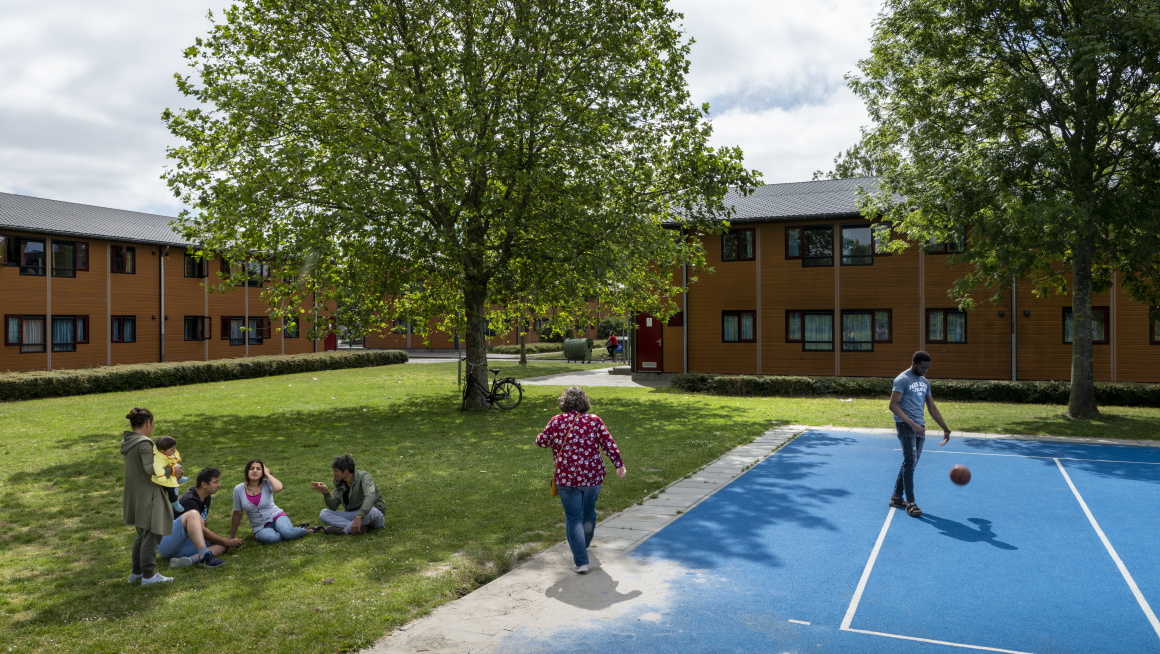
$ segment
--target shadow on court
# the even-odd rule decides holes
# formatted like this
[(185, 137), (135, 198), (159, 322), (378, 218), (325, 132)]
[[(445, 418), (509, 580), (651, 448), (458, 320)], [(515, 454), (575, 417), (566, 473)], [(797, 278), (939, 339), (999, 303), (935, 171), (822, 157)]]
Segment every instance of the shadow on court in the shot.
[(1016, 440), (967, 438), (962, 441), (973, 449), (981, 452), (1029, 457), (1042, 465), (1054, 468), (1056, 464), (1052, 457), (1059, 458), (1065, 467), (1082, 470), (1103, 478), (1146, 482), (1160, 484), (1160, 465), (1156, 465), (1154, 448), (1113, 445), (1072, 444), (1041, 441), (1020, 441)]
[(925, 511), (922, 516), (918, 519), (938, 529), (941, 534), (960, 541), (985, 543), (1004, 550), (1017, 550), (1020, 548), (1005, 542), (997, 540), (996, 535), (992, 530), (990, 521), (979, 518), (971, 518), (967, 521), (977, 526), (974, 527), (938, 516)]
[(785, 543), (770, 542), (765, 535), (771, 526), (789, 524), (808, 529), (836, 532), (840, 529), (828, 516), (830, 504), (852, 494), (849, 489), (838, 487), (819, 487), (814, 478), (829, 476), (826, 459), (842, 455), (845, 447), (855, 442), (854, 438), (810, 432), (809, 437), (796, 439), (793, 448), (784, 449), (765, 464), (755, 467), (738, 480), (709, 498), (687, 515), (683, 516), (636, 550), (639, 554), (674, 559), (693, 569), (714, 569), (740, 559), (768, 567), (784, 567)]

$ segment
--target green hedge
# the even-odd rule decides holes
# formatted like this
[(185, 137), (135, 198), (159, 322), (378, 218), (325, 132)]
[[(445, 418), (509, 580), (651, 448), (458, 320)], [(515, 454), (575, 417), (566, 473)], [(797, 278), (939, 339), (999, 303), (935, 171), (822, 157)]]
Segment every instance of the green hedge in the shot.
[(0, 401), (7, 401), (145, 389), (318, 371), (378, 366), (405, 363), (409, 360), (406, 352), (394, 350), (366, 350), (362, 351), (335, 352), (225, 359), (203, 362), (155, 363), (54, 371), (0, 373)]
[[(674, 374), (672, 385), (679, 389), (692, 392), (706, 392), (719, 395), (758, 396), (802, 396), (839, 395), (887, 398), (892, 388), (891, 378), (774, 376), (722, 375), (699, 373)], [(1071, 383), (1060, 381), (1014, 381), (931, 379), (932, 393), (936, 399), (1039, 404), (1067, 404)], [(1094, 387), (1097, 401), (1101, 405), (1160, 407), (1160, 384), (1097, 382)]]
[[(539, 342), (532, 344), (526, 344), (526, 350), (528, 354), (532, 354), (563, 351), (563, 343), (549, 343)], [(505, 345), (487, 348), (489, 353), (498, 354), (520, 354), (520, 345)]]

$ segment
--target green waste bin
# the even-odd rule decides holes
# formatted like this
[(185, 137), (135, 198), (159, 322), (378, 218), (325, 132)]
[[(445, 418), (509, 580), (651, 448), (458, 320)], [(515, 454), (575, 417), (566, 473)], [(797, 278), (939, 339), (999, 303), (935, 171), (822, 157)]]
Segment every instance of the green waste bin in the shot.
[(590, 361), (592, 358), (592, 351), (593, 343), (592, 339), (584, 338), (578, 339), (567, 339), (564, 341), (563, 350), (565, 357), (568, 361)]

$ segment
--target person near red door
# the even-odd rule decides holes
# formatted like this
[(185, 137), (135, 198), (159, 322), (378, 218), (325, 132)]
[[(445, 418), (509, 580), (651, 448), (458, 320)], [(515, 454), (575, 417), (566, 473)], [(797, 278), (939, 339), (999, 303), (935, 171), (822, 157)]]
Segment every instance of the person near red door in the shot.
[(552, 447), (555, 462), (554, 479), (565, 514), (565, 526), (567, 538), (574, 560), (574, 571), (583, 574), (588, 572), (589, 558), (587, 552), (593, 538), (596, 519), (595, 505), (606, 473), (601, 449), (615, 466), (617, 475), (623, 478), (626, 474), (626, 469), (618, 448), (604, 423), (598, 416), (588, 413), (591, 403), (585, 391), (578, 387), (568, 387), (557, 400), (561, 414), (553, 417), (536, 439), (538, 447)]

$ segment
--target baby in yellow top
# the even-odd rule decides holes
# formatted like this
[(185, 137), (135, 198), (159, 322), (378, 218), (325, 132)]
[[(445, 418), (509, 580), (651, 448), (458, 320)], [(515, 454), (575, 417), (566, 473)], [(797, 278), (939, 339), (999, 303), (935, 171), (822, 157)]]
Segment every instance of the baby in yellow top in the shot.
[(184, 476), (177, 480), (174, 474), (175, 466), (180, 463), (181, 457), (176, 448), (176, 440), (170, 436), (161, 436), (156, 440), (153, 465), (154, 471), (152, 481), (166, 489), (169, 501), (178, 514), (184, 510), (178, 502), (177, 486), (189, 480)]

